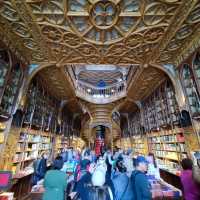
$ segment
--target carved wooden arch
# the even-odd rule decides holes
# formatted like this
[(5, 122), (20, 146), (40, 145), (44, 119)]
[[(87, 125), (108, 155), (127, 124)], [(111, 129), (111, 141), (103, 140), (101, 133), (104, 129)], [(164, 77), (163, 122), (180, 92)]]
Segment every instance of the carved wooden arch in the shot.
[(114, 101), (115, 105), (112, 111), (111, 110), (111, 115), (110, 115), (111, 117), (114, 112), (119, 112), (120, 108), (123, 104), (127, 97), (123, 97), (125, 98), (121, 99), (116, 102), (115, 103)]
[(180, 110), (188, 110), (188, 108), (186, 104), (186, 101), (182, 86), (181, 85), (180, 81), (175, 70), (174, 66), (172, 65), (168, 66), (164, 66), (157, 64), (151, 64), (153, 63), (149, 64), (150, 66), (162, 71), (168, 76), (172, 83), (174, 88), (175, 92), (176, 99)]
[(90, 128), (92, 129), (96, 127), (102, 125), (100, 126), (104, 126), (107, 127), (111, 132), (111, 126), (107, 124), (102, 124), (104, 123), (98, 122), (100, 123), (90, 124)]
[(27, 88), (30, 84), (32, 80), (36, 75), (37, 74), (42, 70), (49, 67), (56, 67), (56, 63), (44, 63), (46, 64), (41, 64), (36, 67), (36, 68), (32, 70), (28, 76), (26, 83)]
[(88, 108), (87, 104), (83, 101), (79, 100), (78, 102), (80, 106), (83, 111), (83, 113), (88, 113), (89, 116), (91, 121), (92, 116)]
[(27, 92), (32, 80), (33, 80), (34, 77), (42, 70), (49, 67), (55, 67), (55, 63), (47, 63), (43, 64), (37, 65), (37, 67), (32, 70), (31, 71), (29, 67), (29, 70), (28, 75), (25, 81), (25, 82), (22, 93), (22, 97), (19, 104), (20, 107), (23, 108), (26, 102)]

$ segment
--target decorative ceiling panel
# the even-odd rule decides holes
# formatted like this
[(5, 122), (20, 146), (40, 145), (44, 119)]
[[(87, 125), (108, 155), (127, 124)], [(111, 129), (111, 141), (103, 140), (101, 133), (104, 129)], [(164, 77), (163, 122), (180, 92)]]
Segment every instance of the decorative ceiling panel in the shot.
[(18, 51), (23, 51), (24, 54), (29, 54), (27, 59), (30, 61), (34, 61), (38, 62), (42, 61), (46, 61), (47, 59), (48, 50), (46, 49), (45, 51), (45, 46), (41, 36), (40, 31), (34, 23), (32, 23), (32, 17), (29, 11), (28, 10), (27, 5), (22, 1), (16, 1), (6, 0), (1, 4), (0, 11), (0, 21), (4, 22), (4, 26), (5, 30), (3, 31), (5, 35), (8, 31), (12, 33), (13, 37), (8, 39), (10, 40), (14, 40), (16, 42), (16, 46), (20, 46), (17, 44), (20, 43), (21, 47)]
[(75, 99), (75, 94), (73, 89), (70, 84), (69, 81), (64, 75), (61, 69), (55, 66), (54, 68), (53, 66), (44, 69), (39, 72), (39, 76), (40, 76), (45, 86), (49, 92), (51, 94), (57, 98), (58, 99), (63, 100), (67, 100), (67, 104), (70, 109), (70, 111), (75, 113), (76, 111), (77, 113), (81, 112), (81, 109), (76, 98)]
[(146, 68), (144, 68), (144, 69), (138, 78), (136, 79), (132, 85), (128, 90), (128, 95), (127, 93), (128, 98), (134, 102), (143, 100), (145, 98), (149, 95), (151, 94), (151, 93), (155, 88), (155, 87), (159, 85), (159, 83), (165, 79), (165, 73), (160, 70), (155, 69), (157, 68), (148, 67)]
[[(176, 65), (180, 64), (185, 58), (186, 60), (186, 56), (190, 56), (188, 54), (195, 50), (200, 44), (200, 1), (197, 1), (196, 5), (194, 7), (181, 26), (177, 31), (174, 36), (166, 47), (165, 51), (161, 54), (160, 58), (159, 58), (162, 63), (174, 63), (174, 61), (176, 61)], [(199, 38), (198, 42), (194, 39)]]
[[(191, 31), (186, 34), (188, 27), (183, 23), (191, 11), (191, 16), (187, 21), (190, 24), (198, 24), (198, 8), (192, 10), (197, 0), (6, 0), (1, 3), (1, 19), (6, 20), (8, 27), (13, 33), (21, 38), (20, 42), (23, 44), (23, 52), (29, 52), (29, 62), (39, 62), (58, 61), (62, 64), (75, 64), (79, 63), (84, 64), (100, 64), (137, 64), (154, 61), (160, 62), (171, 58), (170, 54), (166, 54), (169, 48), (174, 48), (173, 42), (173, 38), (177, 30), (184, 30), (179, 35), (179, 39), (174, 40), (180, 42), (179, 46), (184, 43), (186, 37), (193, 34), (195, 28), (193, 25)], [(174, 60), (169, 61), (174, 63)]]

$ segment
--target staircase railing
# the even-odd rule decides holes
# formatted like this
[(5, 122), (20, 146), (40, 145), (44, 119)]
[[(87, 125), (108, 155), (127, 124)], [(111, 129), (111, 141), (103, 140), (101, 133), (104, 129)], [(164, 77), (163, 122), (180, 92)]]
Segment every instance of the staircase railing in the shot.
[(100, 104), (104, 104), (112, 102), (122, 98), (126, 96), (126, 91), (127, 85), (126, 87), (126, 82), (124, 81), (119, 82), (110, 86), (102, 87), (97, 87), (87, 83), (81, 81), (77, 81), (76, 84), (76, 94), (78, 97), (83, 99), (92, 103)]

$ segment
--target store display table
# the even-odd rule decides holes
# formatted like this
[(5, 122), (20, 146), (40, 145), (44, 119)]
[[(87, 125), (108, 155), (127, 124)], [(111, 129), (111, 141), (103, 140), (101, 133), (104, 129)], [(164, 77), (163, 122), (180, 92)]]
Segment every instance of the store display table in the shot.
[(151, 187), (152, 196), (154, 200), (164, 199), (169, 200), (167, 199), (172, 199), (177, 200), (182, 198), (182, 194), (181, 190), (178, 189), (171, 185), (167, 183), (163, 180), (162, 179), (158, 180), (153, 176), (148, 176), (148, 179), (150, 183)]
[(4, 193), (0, 193), (0, 200), (13, 200), (14, 198), (14, 193), (8, 192), (2, 192)]
[(172, 185), (177, 188), (181, 190), (182, 190), (182, 186), (181, 182), (180, 177), (178, 174), (177, 172), (177, 174), (165, 169), (160, 169), (160, 177), (166, 182), (171, 185)]

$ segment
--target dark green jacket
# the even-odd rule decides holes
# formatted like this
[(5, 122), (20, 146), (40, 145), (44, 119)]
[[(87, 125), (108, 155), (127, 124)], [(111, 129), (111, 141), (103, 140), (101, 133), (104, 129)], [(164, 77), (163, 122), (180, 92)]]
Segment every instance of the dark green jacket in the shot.
[(45, 192), (43, 196), (43, 200), (64, 200), (64, 192), (67, 186), (67, 176), (64, 172), (57, 170), (51, 170), (47, 172), (45, 176), (44, 183)]
[(134, 194), (134, 198), (132, 199), (137, 200), (151, 200), (152, 198), (152, 196), (150, 190), (150, 185), (147, 178), (145, 174), (137, 170), (133, 171), (133, 172), (131, 176), (131, 180)]

